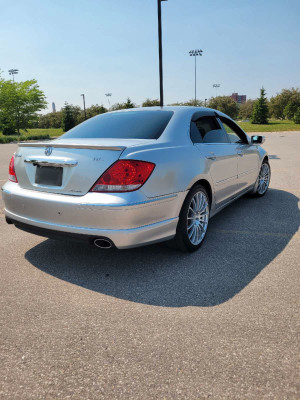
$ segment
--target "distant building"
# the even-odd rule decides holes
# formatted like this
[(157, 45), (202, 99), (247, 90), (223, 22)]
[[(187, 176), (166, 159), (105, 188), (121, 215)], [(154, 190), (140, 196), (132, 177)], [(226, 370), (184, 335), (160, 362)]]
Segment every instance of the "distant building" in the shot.
[(237, 93), (232, 93), (232, 95), (230, 97), (237, 103), (242, 104), (246, 102), (246, 95), (240, 95)]
[(54, 102), (52, 102), (52, 112), (56, 112), (56, 107)]

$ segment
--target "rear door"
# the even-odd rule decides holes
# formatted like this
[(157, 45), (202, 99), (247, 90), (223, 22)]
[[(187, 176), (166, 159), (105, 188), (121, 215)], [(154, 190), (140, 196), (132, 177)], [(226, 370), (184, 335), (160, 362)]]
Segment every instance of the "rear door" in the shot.
[(239, 192), (254, 184), (256, 180), (258, 175), (259, 163), (259, 155), (256, 147), (249, 143), (247, 137), (240, 127), (231, 120), (224, 117), (220, 117), (223, 128), (226, 132), (228, 136), (228, 139), (231, 144), (232, 148), (235, 149), (236, 153), (238, 157), (238, 186)]
[(236, 193), (237, 189), (237, 155), (235, 150), (228, 141), (228, 138), (226, 134), (215, 116), (204, 116), (199, 118), (191, 123), (191, 139), (195, 145), (206, 159), (207, 169), (211, 176), (214, 184), (215, 199), (217, 207), (220, 206)]

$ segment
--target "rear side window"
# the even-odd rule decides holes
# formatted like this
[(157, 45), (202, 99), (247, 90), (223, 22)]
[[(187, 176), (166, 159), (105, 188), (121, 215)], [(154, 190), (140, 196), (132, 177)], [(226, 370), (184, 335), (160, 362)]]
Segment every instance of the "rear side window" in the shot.
[(173, 111), (165, 111), (156, 110), (152, 111), (135, 111), (108, 113), (99, 115), (88, 120), (75, 127), (60, 137), (65, 139), (82, 138), (105, 138), (140, 139), (158, 139), (165, 129), (173, 115)]
[(226, 135), (220, 126), (216, 118), (208, 116), (200, 117), (197, 121), (191, 123), (191, 140), (195, 143), (228, 143)]

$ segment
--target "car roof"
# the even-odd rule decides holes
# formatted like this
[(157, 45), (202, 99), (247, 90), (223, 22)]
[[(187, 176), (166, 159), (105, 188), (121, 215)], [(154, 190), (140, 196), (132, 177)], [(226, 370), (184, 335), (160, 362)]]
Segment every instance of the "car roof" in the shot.
[(152, 107), (141, 107), (125, 109), (113, 111), (111, 112), (120, 112), (141, 111), (156, 111), (154, 110), (161, 111), (173, 111), (174, 113), (181, 112), (202, 111), (209, 110), (213, 110), (208, 108), (203, 107), (189, 106), (164, 106), (162, 107), (158, 106), (154, 106)]
[(204, 107), (190, 106), (164, 106), (162, 107), (158, 106), (155, 106), (151, 107), (144, 107), (125, 109), (113, 111), (111, 111), (115, 113), (120, 112), (125, 112), (140, 111), (138, 112), (147, 111), (171, 111), (175, 114), (190, 116), (198, 112), (204, 115), (213, 113), (218, 115), (221, 116), (231, 119), (229, 116), (217, 110), (209, 108)]

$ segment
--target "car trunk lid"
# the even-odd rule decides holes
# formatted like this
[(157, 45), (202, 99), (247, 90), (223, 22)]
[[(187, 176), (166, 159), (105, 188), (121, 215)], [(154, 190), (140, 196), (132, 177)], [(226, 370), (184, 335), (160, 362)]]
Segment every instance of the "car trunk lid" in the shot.
[(129, 143), (125, 140), (97, 140), (91, 139), (79, 140), (58, 140), (50, 142), (30, 143), (23, 143), (19, 144), (19, 148), (15, 155), (15, 168), (19, 185), (23, 188), (44, 192), (49, 192), (80, 196), (86, 194), (97, 180), (107, 168), (117, 161), (124, 150), (128, 145), (132, 146), (137, 144), (134, 140)]

